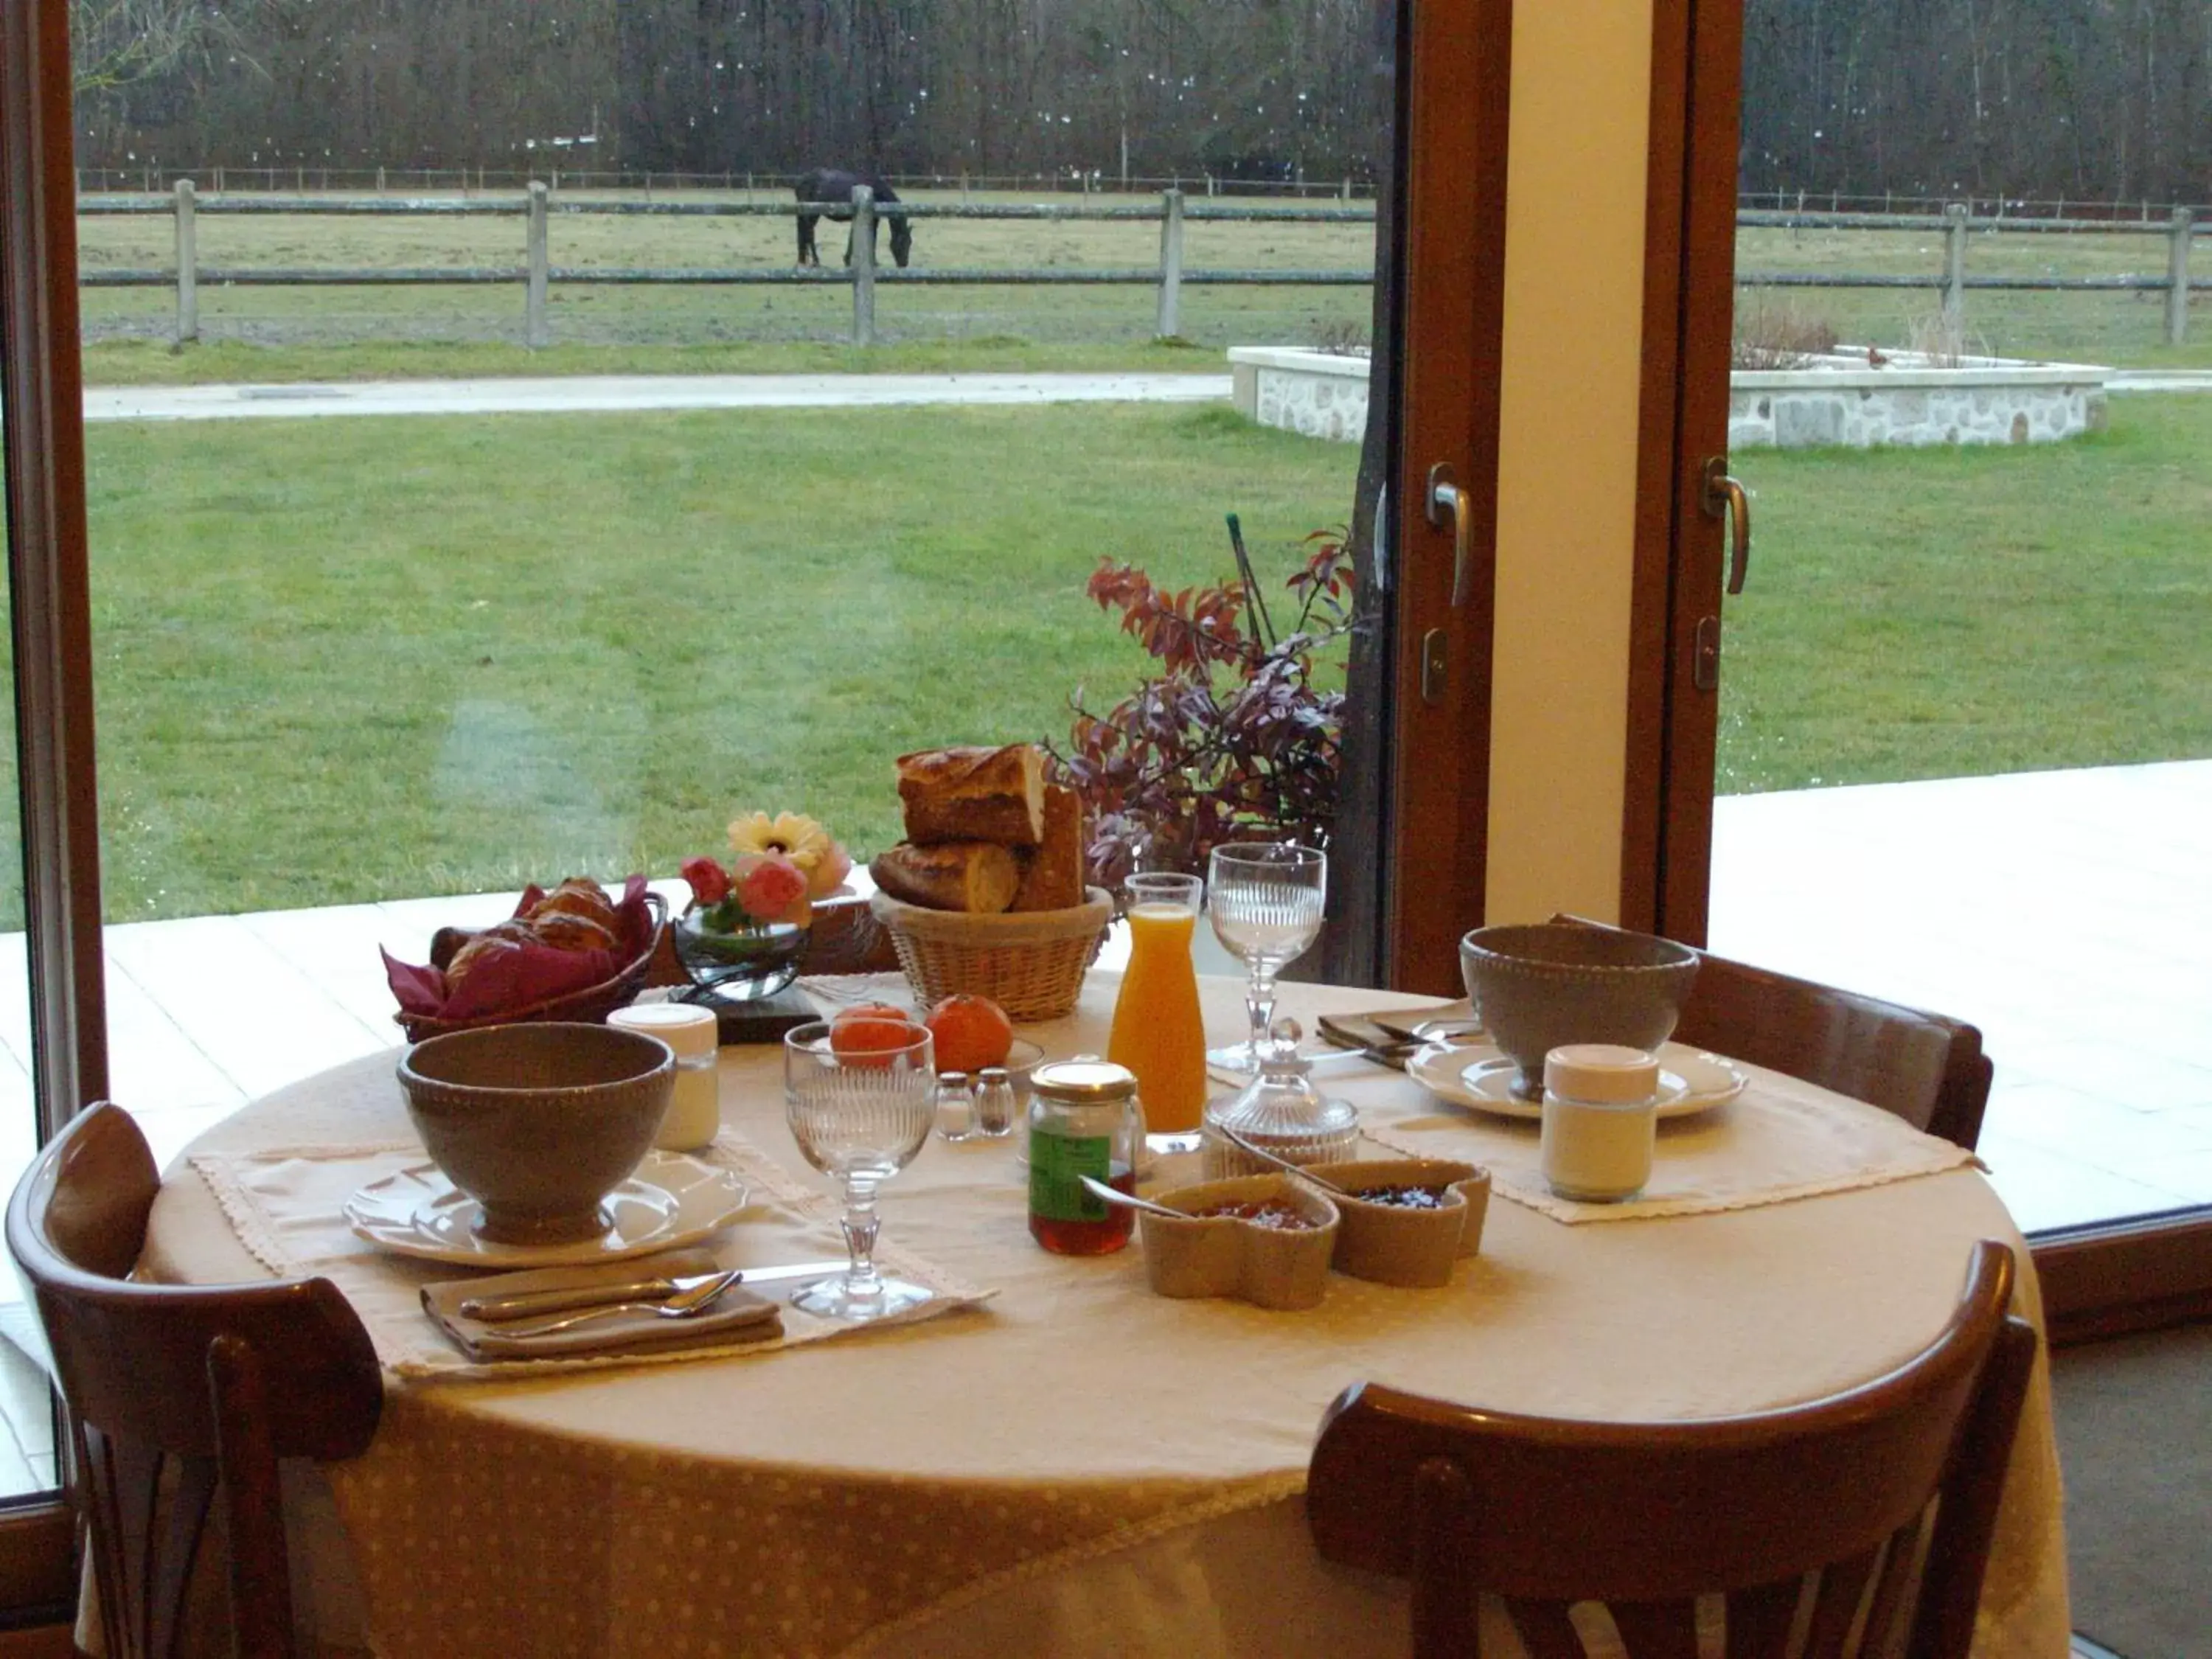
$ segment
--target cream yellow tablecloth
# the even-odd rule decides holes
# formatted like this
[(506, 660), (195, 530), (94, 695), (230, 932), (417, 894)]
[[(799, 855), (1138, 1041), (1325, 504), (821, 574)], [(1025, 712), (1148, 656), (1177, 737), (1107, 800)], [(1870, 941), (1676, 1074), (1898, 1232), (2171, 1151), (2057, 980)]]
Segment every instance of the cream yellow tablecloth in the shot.
[[(372, 1450), (330, 1474), (377, 1650), (393, 1656), (888, 1653), (1401, 1652), (1392, 1587), (1318, 1563), (1304, 1540), (1295, 1499), (1322, 1409), (1360, 1377), (1511, 1409), (1631, 1419), (1697, 1416), (1791, 1403), (1863, 1380), (1922, 1346), (1948, 1316), (1974, 1239), (2021, 1240), (1991, 1188), (1971, 1167), (1714, 1213), (1571, 1226), (1513, 1201), (1493, 1202), (1481, 1252), (1446, 1290), (1406, 1292), (1334, 1278), (1323, 1307), (1301, 1315), (1151, 1297), (1138, 1250), (1087, 1262), (1044, 1255), (1026, 1237), (1019, 1170), (1007, 1145), (933, 1146), (884, 1191), (885, 1235), (1001, 1295), (986, 1308), (922, 1325), (758, 1356), (535, 1382), (395, 1383)], [(2047, 1379), (2039, 1365), (2015, 1453), (1976, 1649), (1984, 1658), (2059, 1659), (2067, 1650), (2067, 1600)], [(371, 1141), (405, 1131), (389, 1056), (341, 1066), (246, 1109), (193, 1148), (234, 1155), (265, 1146)], [(143, 1270), (196, 1282), (261, 1277), (202, 1182), (180, 1163), (156, 1202)], [(775, 1051), (724, 1051), (725, 1116), (798, 1172), (804, 1167), (782, 1133)], [(1434, 1116), (1437, 1104), (1404, 1078), (1364, 1066), (1338, 1084), (1378, 1124)], [(1055, 1054), (1101, 1047), (1115, 982), (1097, 975), (1075, 1018), (1026, 1031)], [(1288, 1012), (1380, 1006), (1376, 994), (1285, 986)], [(1243, 1018), (1237, 986), (1206, 981), (1209, 1030), (1231, 1032)], [(2032, 1273), (2022, 1274), (2022, 1308), (2040, 1321)]]

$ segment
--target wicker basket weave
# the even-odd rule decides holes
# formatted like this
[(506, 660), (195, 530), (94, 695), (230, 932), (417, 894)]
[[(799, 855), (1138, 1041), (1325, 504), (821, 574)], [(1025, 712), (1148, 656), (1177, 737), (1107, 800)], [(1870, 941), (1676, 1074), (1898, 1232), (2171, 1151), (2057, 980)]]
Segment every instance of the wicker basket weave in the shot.
[(956, 992), (985, 995), (999, 1004), (1013, 1021), (1024, 1022), (1057, 1018), (1073, 1012), (1086, 970), (1100, 948), (1113, 908), (1108, 893), (1094, 886), (1082, 906), (1054, 910), (981, 915), (935, 910), (908, 904), (878, 891), (871, 899), (871, 910), (890, 934), (908, 983), (924, 1008)]

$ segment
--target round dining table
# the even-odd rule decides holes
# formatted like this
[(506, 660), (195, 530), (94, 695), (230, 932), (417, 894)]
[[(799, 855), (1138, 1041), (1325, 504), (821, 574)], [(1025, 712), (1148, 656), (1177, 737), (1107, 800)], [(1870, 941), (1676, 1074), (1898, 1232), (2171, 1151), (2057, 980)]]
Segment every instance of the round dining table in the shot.
[[(1748, 1067), (1750, 1088), (1680, 1144), (1720, 1174), (1706, 1198), (1597, 1218), (1553, 1212), (1505, 1176), (1534, 1147), (1534, 1125), (1449, 1107), (1402, 1073), (1363, 1060), (1322, 1077), (1388, 1145), (1504, 1159), (1478, 1250), (1442, 1289), (1404, 1290), (1333, 1275), (1321, 1306), (1298, 1313), (1152, 1294), (1139, 1245), (1089, 1260), (1046, 1254), (1030, 1238), (1016, 1140), (936, 1140), (882, 1189), (883, 1242), (967, 1291), (933, 1318), (799, 1343), (510, 1375), (484, 1365), (441, 1376), (394, 1366), (370, 1450), (295, 1483), (292, 1528), (301, 1614), (325, 1648), (400, 1656), (983, 1655), (1385, 1655), (1406, 1651), (1404, 1586), (1318, 1559), (1302, 1521), (1304, 1469), (1325, 1407), (1361, 1379), (1504, 1410), (1605, 1419), (1665, 1421), (1802, 1403), (1879, 1376), (1929, 1342), (1956, 1306), (1974, 1242), (1998, 1238), (2019, 1253), (2018, 1310), (2042, 1325), (2027, 1247), (1977, 1165), (1894, 1122), (1893, 1164), (1768, 1192), (1728, 1176), (1732, 1139), (1775, 1103), (1856, 1124), (1872, 1110)], [(226, 1170), (280, 1180), (289, 1164), (411, 1141), (391, 1053), (344, 1063), (254, 1103), (210, 1130), (168, 1170), (149, 1224), (142, 1275), (191, 1284), (326, 1272), (345, 1289), (392, 1273), (403, 1291), (465, 1269), (386, 1255), (340, 1228), (249, 1214)], [(2039, 1359), (2015, 1444), (1977, 1632), (1980, 1659), (2060, 1659), (2069, 1650), (2066, 1582), (2046, 1363)], [(755, 1187), (763, 1220), (837, 1237), (830, 1183), (805, 1165), (785, 1125), (779, 1049), (727, 1047), (719, 1061), (726, 1139), (780, 1178)], [(1021, 1029), (1051, 1056), (1103, 1051), (1119, 981), (1094, 971), (1071, 1017)], [(1281, 1008), (1296, 1018), (1417, 1005), (1418, 997), (1286, 982)], [(1242, 1029), (1243, 986), (1201, 981), (1208, 1033)], [(878, 987), (855, 981), (816, 985), (825, 1007)], [(717, 1243), (743, 1254), (750, 1210)]]

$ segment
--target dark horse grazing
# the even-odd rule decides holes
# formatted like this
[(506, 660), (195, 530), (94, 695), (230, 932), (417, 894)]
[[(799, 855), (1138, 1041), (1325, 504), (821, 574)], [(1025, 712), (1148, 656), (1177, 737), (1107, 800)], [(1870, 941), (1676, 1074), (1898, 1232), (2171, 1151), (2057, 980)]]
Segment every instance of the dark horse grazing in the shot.
[[(802, 209), (811, 204), (834, 203), (845, 205), (820, 215), (802, 210), (797, 216), (798, 263), (819, 265), (815, 234), (818, 216), (848, 224), (854, 216), (850, 204), (854, 188), (865, 185), (871, 188), (876, 204), (896, 204), (900, 200), (894, 191), (875, 176), (818, 167), (804, 173), (795, 181), (794, 191)], [(913, 234), (911, 222), (902, 215), (890, 220), (891, 252), (897, 266), (903, 268), (908, 264)], [(852, 264), (852, 243), (849, 231), (845, 264)]]

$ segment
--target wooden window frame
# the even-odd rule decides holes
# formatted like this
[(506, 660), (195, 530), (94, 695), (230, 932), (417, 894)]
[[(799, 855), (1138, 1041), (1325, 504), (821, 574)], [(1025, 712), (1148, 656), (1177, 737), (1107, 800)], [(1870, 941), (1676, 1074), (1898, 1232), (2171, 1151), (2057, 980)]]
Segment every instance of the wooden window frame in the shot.
[[(33, 1042), (33, 1078), (40, 1139), (107, 1088), (82, 417), (68, 14), (65, 0), (0, 0), (0, 442), (5, 442), (7, 538)], [(76, 1598), (76, 1524), (64, 1503), (35, 1500), (0, 1511), (0, 1625), (22, 1626), (67, 1618)]]

